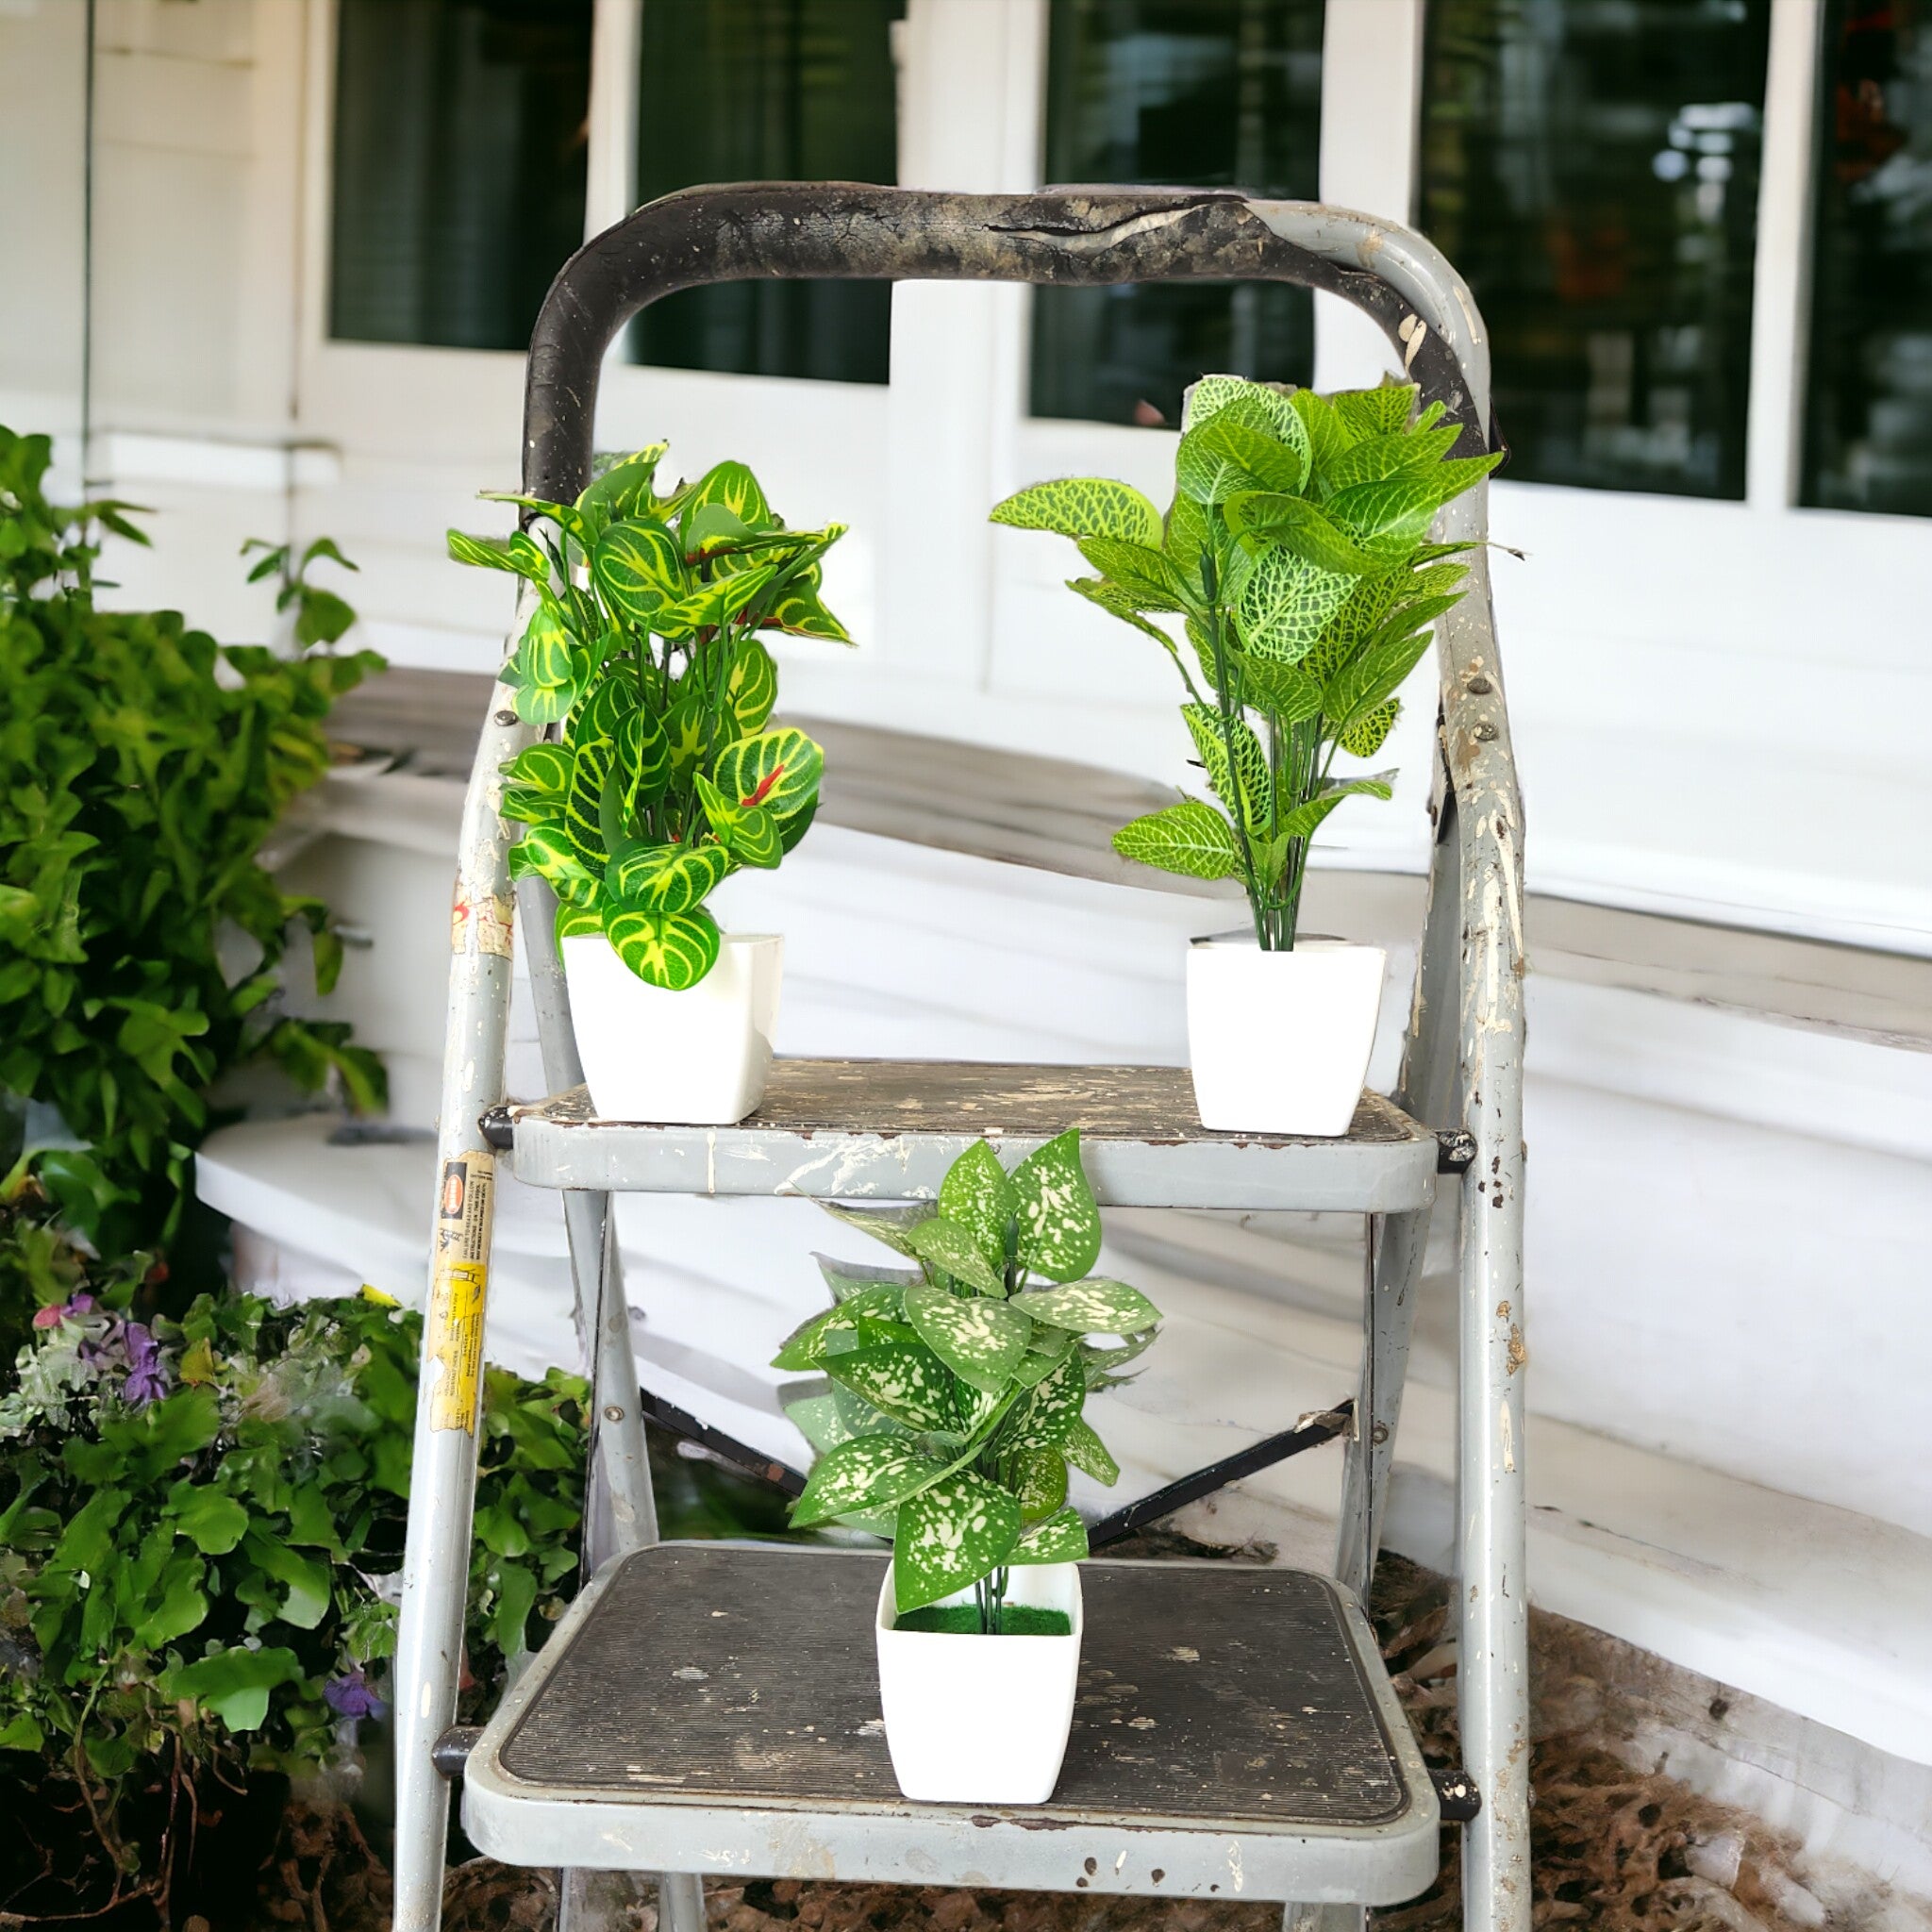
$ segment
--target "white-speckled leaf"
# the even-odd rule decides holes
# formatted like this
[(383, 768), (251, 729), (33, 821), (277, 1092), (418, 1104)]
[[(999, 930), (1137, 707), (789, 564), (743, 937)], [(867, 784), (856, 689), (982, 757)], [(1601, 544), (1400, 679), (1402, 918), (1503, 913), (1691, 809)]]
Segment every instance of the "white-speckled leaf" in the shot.
[(853, 1440), (830, 1451), (818, 1461), (802, 1494), (791, 1507), (791, 1518), (793, 1528), (857, 1514), (875, 1516), (942, 1476), (945, 1465), (929, 1457), (904, 1438), (874, 1436)]
[(1076, 1420), (1060, 1445), (1065, 1461), (1105, 1486), (1110, 1487), (1119, 1479), (1119, 1465), (1084, 1416)]
[(1066, 1562), (1082, 1560), (1090, 1554), (1086, 1525), (1074, 1510), (1068, 1507), (1027, 1529), (1004, 1560), (1010, 1566)]
[(1036, 1323), (1048, 1327), (1066, 1329), (1081, 1334), (1095, 1333), (1126, 1336), (1151, 1327), (1161, 1319), (1160, 1312), (1141, 1291), (1124, 1283), (1103, 1277), (1095, 1277), (1044, 1290), (1030, 1291), (1017, 1298), (1017, 1306), (1026, 1311)]
[(991, 1269), (1003, 1275), (1007, 1258), (1007, 1237), (1017, 1207), (1012, 1186), (991, 1145), (983, 1140), (974, 1143), (953, 1162), (941, 1184), (939, 1198), (940, 1215), (967, 1231)]
[(826, 1358), (824, 1372), (884, 1414), (915, 1429), (951, 1431), (956, 1425), (952, 1374), (926, 1347), (888, 1342)]
[(904, 1314), (924, 1342), (962, 1380), (981, 1391), (997, 1395), (1011, 1384), (1013, 1371), (1025, 1351), (1032, 1324), (1008, 1303), (982, 1296), (963, 1298), (941, 1287), (924, 1285), (905, 1291)]
[(832, 1218), (860, 1230), (900, 1254), (917, 1258), (908, 1240), (909, 1229), (937, 1213), (930, 1203), (881, 1209), (855, 1209), (838, 1203), (821, 1200), (817, 1204)]
[(924, 1277), (922, 1272), (851, 1262), (815, 1252), (812, 1256), (835, 1301), (843, 1302), (865, 1293), (874, 1287), (889, 1283), (903, 1288), (920, 1283)]
[(1079, 1418), (1088, 1393), (1085, 1367), (1077, 1354), (1070, 1353), (1055, 1365), (1053, 1371), (1018, 1399), (997, 1438), (1001, 1454), (1025, 1448), (1057, 1448), (1064, 1441), (1074, 1421)]
[(1030, 1388), (1045, 1377), (1073, 1348), (1076, 1338), (1071, 1331), (1035, 1327), (1026, 1352), (1014, 1369), (1012, 1379), (1021, 1388)]
[(1021, 1535), (1022, 1520), (1019, 1503), (1010, 1495), (974, 1472), (962, 1471), (908, 1499), (898, 1507), (894, 1553), (895, 1602), (901, 1615), (979, 1581), (1004, 1562)]
[(903, 1286), (893, 1282), (873, 1283), (808, 1320), (790, 1335), (770, 1365), (779, 1369), (795, 1371), (819, 1367), (826, 1355), (825, 1343), (832, 1330), (855, 1328), (860, 1317), (874, 1317), (896, 1321), (903, 1315)]
[(919, 1258), (950, 1276), (972, 1287), (981, 1296), (1003, 1298), (1007, 1292), (1003, 1275), (989, 1265), (971, 1232), (942, 1214), (918, 1224), (908, 1232), (908, 1243)]
[(879, 1413), (850, 1391), (822, 1376), (782, 1384), (777, 1392), (781, 1407), (818, 1455), (823, 1456), (843, 1443), (866, 1435), (889, 1435), (903, 1439), (908, 1434), (903, 1425)]
[(1102, 1228), (1098, 1209), (1081, 1166), (1078, 1129), (1069, 1129), (1028, 1156), (1012, 1174), (1019, 1232), (1019, 1259), (1028, 1271), (1063, 1283), (1086, 1274), (1099, 1257)]
[(1067, 1500), (1067, 1458), (1055, 1449), (1032, 1448), (1016, 1452), (1003, 1474), (1020, 1502), (1024, 1521), (1029, 1524), (1048, 1518), (1060, 1509)]

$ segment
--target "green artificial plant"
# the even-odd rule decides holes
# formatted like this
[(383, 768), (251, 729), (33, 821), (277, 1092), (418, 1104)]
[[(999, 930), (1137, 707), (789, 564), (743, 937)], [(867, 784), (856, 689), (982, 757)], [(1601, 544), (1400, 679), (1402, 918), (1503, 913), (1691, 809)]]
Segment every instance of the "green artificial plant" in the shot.
[[(1416, 388), (1398, 383), (1327, 396), (1210, 375), (1189, 391), (1175, 462), (1175, 492), (1167, 513), (1123, 482), (1090, 477), (1041, 483), (1009, 496), (991, 513), (995, 523), (1071, 536), (1096, 575), (1068, 587), (1158, 641), (1174, 659), (1188, 691), (1182, 714), (1219, 807), (1191, 796), (1124, 826), (1112, 841), (1123, 857), (1199, 879), (1241, 879), (1262, 949), (1291, 950), (1311, 839), (1327, 815), (1350, 795), (1391, 796), (1391, 774), (1347, 777), (1333, 771), (1338, 751), (1367, 758), (1381, 748), (1399, 712), (1397, 691), (1431, 642), (1429, 627), (1461, 594), (1467, 570), (1450, 558), (1468, 545), (1428, 542), (1427, 530), (1441, 506), (1487, 476), (1501, 456), (1450, 457), (1460, 431), (1436, 403), (1415, 413)], [(1187, 650), (1155, 620), (1180, 617)]]
[(1076, 1560), (1088, 1554), (1085, 1524), (1066, 1501), (1070, 1465), (1110, 1486), (1119, 1468), (1082, 1412), (1088, 1398), (1154, 1341), (1160, 1313), (1141, 1292), (1117, 1280), (1089, 1276), (1101, 1250), (1101, 1220), (1081, 1165), (1077, 1130), (1066, 1131), (1006, 1173), (989, 1142), (977, 1141), (953, 1163), (933, 1204), (884, 1210), (827, 1208), (916, 1265), (880, 1270), (818, 1257), (834, 1303), (790, 1336), (773, 1365), (824, 1378), (791, 1390), (786, 1407), (820, 1455), (791, 1513), (794, 1527), (838, 1520), (893, 1539), (896, 1607), (905, 1614), (973, 1586), (982, 1631), (999, 1632), (1010, 1566)]
[(768, 724), (777, 691), (777, 670), (760, 630), (851, 641), (819, 596), (820, 561), (843, 529), (788, 530), (743, 463), (724, 462), (661, 496), (653, 482), (666, 445), (654, 445), (609, 467), (570, 506), (503, 495), (530, 513), (532, 526), (501, 544), (450, 531), (449, 552), (458, 561), (517, 572), (536, 594), (520, 645), (503, 673), (522, 719), (555, 731), (506, 765), (502, 815), (526, 827), (510, 855), (512, 876), (541, 875), (558, 895), (558, 938), (600, 930), (631, 971), (651, 985), (680, 991), (701, 982), (717, 959), (722, 936), (704, 901), (725, 877), (741, 868), (774, 869), (805, 834), (816, 810), (824, 754), (802, 730)]
[(229, 1069), (265, 1058), (311, 1089), (334, 1076), (358, 1107), (380, 1106), (383, 1072), (373, 1055), (347, 1044), (347, 1025), (304, 1021), (278, 1010), (282, 958), (294, 925), (312, 934), (316, 984), (325, 992), (341, 966), (341, 943), (321, 901), (285, 894), (257, 858), (291, 799), (323, 775), (330, 758), (324, 722), (334, 700), (383, 662), (374, 653), (279, 655), (262, 646), (223, 647), (175, 612), (102, 608), (94, 595), (100, 530), (145, 542), (121, 503), (54, 506), (43, 491), (51, 441), (0, 428), (0, 1089), (43, 1104), (80, 1142), (29, 1154), (73, 1220), (108, 1254), (172, 1240), (188, 1192), (188, 1158), (211, 1119), (207, 1089)]

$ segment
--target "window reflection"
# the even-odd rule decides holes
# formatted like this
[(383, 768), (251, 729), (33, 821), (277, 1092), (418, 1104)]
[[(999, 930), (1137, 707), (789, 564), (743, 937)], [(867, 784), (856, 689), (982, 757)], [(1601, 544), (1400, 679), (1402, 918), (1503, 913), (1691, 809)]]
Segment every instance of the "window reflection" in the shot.
[(1433, 0), (1428, 15), (1421, 161), (1421, 224), (1469, 280), (1491, 333), (1497, 421), (1513, 452), (1507, 475), (1522, 480), (1731, 498), (1743, 496), (1752, 288), (1770, 0)]
[[(849, 180), (891, 184), (897, 179), (897, 124), (891, 30), (905, 11), (900, 0), (644, 0), (641, 25), (638, 197), (641, 203), (694, 184), (748, 180)], [(678, 293), (650, 307), (632, 327), (632, 353), (639, 361), (688, 369), (879, 383), (889, 379), (890, 286), (882, 282), (734, 283)]]
[(328, 328), (337, 339), (484, 349), (523, 350), (554, 274), (583, 241), (592, 0), (340, 0)]
[(1827, 0), (1820, 78), (1811, 336), (1803, 502), (1814, 505), (1932, 516), (1932, 11), (1908, 0)]
[[(1052, 0), (1044, 175), (1049, 183), (1127, 183), (1240, 188), (1272, 198), (1316, 198), (1324, 0)], [(1041, 289), (1035, 291), (1030, 403), (1035, 416), (1145, 424), (1178, 423), (1182, 390), (1204, 371), (1223, 370), (1271, 379), (1307, 382), (1312, 370), (1311, 298), (1307, 291), (1283, 285), (1201, 283), (1091, 289)]]

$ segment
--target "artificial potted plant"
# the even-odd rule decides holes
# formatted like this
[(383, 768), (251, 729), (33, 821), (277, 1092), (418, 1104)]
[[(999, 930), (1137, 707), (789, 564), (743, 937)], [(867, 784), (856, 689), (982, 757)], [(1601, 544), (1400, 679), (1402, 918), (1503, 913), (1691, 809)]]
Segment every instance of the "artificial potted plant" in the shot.
[[(1391, 774), (1337, 775), (1337, 752), (1368, 758), (1383, 746), (1400, 708), (1396, 692), (1430, 643), (1429, 625), (1458, 599), (1467, 571), (1450, 558), (1464, 546), (1428, 542), (1428, 527), (1442, 505), (1487, 475), (1500, 457), (1450, 458), (1460, 429), (1434, 404), (1415, 414), (1416, 388), (1397, 383), (1328, 396), (1209, 375), (1189, 391), (1175, 462), (1175, 496), (1164, 516), (1141, 491), (1110, 479), (1067, 479), (1023, 489), (992, 510), (993, 522), (1072, 536), (1097, 576), (1072, 581), (1070, 588), (1162, 644), (1188, 690), (1182, 713), (1216, 805), (1190, 795), (1119, 830), (1112, 842), (1124, 857), (1202, 880), (1241, 879), (1251, 908), (1253, 930), (1194, 941), (1188, 957), (1189, 1046), (1200, 1119), (1210, 1128), (1332, 1136), (1347, 1131), (1368, 1069), (1386, 960), (1381, 949), (1297, 935), (1299, 904), (1313, 834), (1349, 795), (1391, 796)], [(1157, 620), (1181, 619), (1185, 646)]]
[(687, 1123), (734, 1123), (758, 1106), (769, 1068), (782, 972), (782, 936), (723, 933), (704, 902), (723, 880), (741, 868), (774, 869), (805, 834), (816, 811), (824, 754), (803, 731), (771, 724), (777, 668), (757, 632), (780, 631), (850, 641), (819, 596), (820, 560), (843, 529), (787, 530), (745, 465), (725, 461), (662, 496), (654, 488), (661, 443), (608, 467), (571, 506), (505, 494), (531, 513), (531, 527), (501, 544), (450, 531), (449, 551), (458, 561), (514, 571), (535, 587), (535, 608), (503, 675), (521, 717), (547, 733), (506, 765), (501, 814), (526, 828), (509, 854), (511, 875), (543, 877), (559, 898), (556, 933), (568, 981), (576, 1038), (594, 1109), (606, 1117)]
[(1008, 1174), (987, 1141), (974, 1142), (951, 1165), (935, 1204), (888, 1210), (830, 1209), (915, 1265), (883, 1270), (819, 1257), (834, 1302), (788, 1339), (774, 1364), (824, 1378), (792, 1390), (786, 1407), (820, 1454), (791, 1516), (796, 1526), (838, 1521), (891, 1538), (893, 1552), (877, 1602), (875, 1636), (886, 1735), (897, 1782), (908, 1798), (959, 1802), (1043, 1804), (1053, 1793), (1069, 1736), (1083, 1623), (1077, 1561), (1088, 1553), (1085, 1524), (1067, 1501), (1069, 1466), (1110, 1486), (1119, 1469), (1082, 1412), (1088, 1398), (1153, 1341), (1160, 1311), (1131, 1286), (1088, 1274), (1100, 1256), (1101, 1224), (1072, 1129), (1037, 1149)]

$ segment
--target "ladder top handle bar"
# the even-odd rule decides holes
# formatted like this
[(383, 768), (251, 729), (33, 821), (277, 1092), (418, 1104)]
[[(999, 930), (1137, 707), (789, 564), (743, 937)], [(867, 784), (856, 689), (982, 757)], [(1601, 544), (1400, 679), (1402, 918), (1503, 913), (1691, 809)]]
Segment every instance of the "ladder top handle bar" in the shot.
[(1252, 200), (1235, 192), (1134, 188), (1063, 189), (1024, 195), (956, 194), (844, 183), (765, 182), (691, 188), (648, 204), (587, 243), (557, 275), (533, 331), (526, 380), (524, 462), (525, 494), (570, 503), (589, 480), (597, 382), (605, 353), (626, 320), (653, 302), (683, 289), (733, 281), (783, 279), (995, 280), (1080, 286), (1190, 280), (1291, 282), (1336, 294), (1372, 316), (1389, 339), (1399, 364), (1463, 431), (1454, 454), (1477, 455), (1491, 448), (1488, 339), (1467, 288), (1437, 249), (1411, 229), (1319, 204)]

